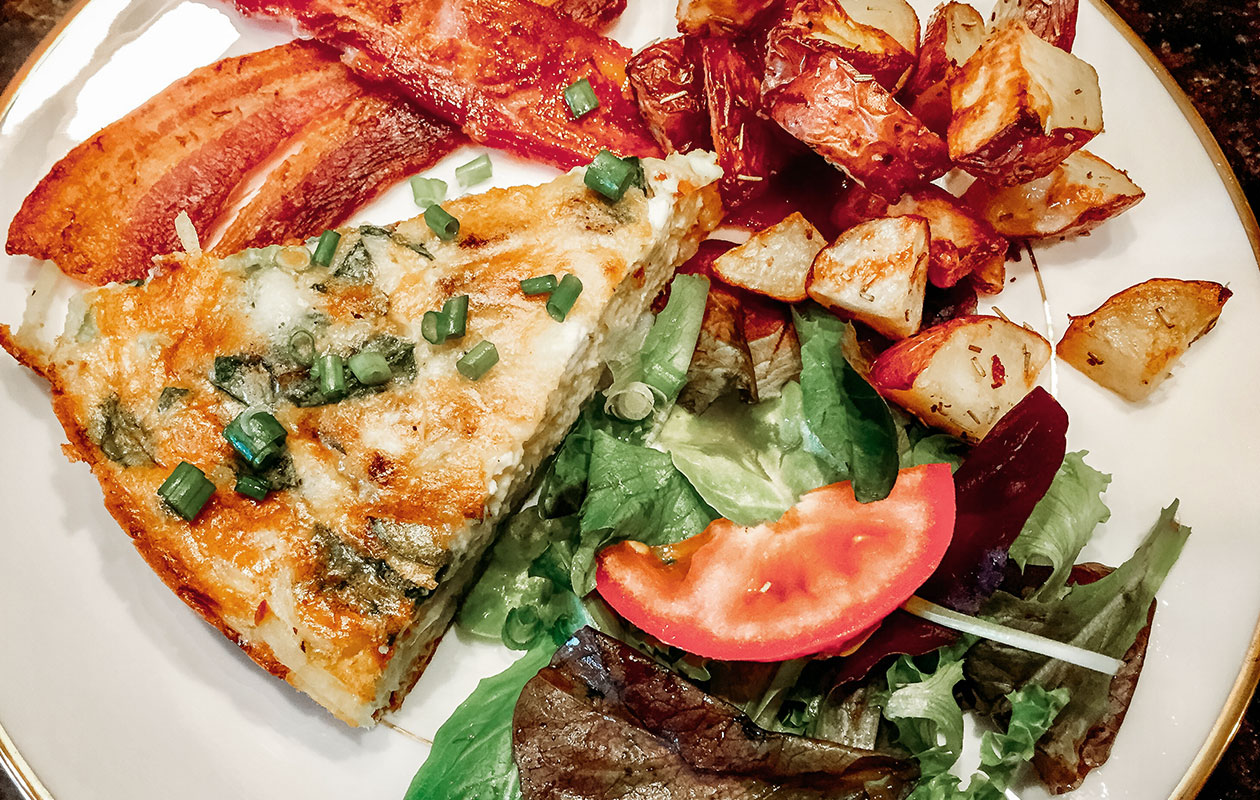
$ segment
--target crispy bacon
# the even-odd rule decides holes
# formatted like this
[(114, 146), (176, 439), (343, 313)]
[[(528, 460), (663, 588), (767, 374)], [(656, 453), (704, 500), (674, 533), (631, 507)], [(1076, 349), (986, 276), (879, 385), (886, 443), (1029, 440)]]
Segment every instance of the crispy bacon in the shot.
[(418, 110), (412, 103), (382, 91), (374, 91), (316, 120), (298, 135), (299, 149), (271, 173), (257, 194), (232, 222), (214, 249), (224, 255), (244, 249), (308, 238), (344, 222), (352, 212), (396, 181), (428, 168), (466, 140), (458, 131)]
[[(351, 68), (364, 75), (390, 82), (422, 107), (460, 126), (473, 140), (564, 168), (584, 164), (605, 147), (621, 155), (654, 156), (661, 153), (640, 117), (625, 74), (631, 51), (552, 10), (521, 0), (243, 0), (235, 0), (242, 13), (292, 19), (315, 38), (343, 49)], [(588, 78), (601, 105), (576, 121), (563, 100), (564, 89), (581, 78)]]
[(561, 16), (565, 17), (596, 31), (603, 32), (614, 24), (626, 8), (627, 0), (532, 0), (538, 5), (551, 8)]
[(180, 248), (172, 220), (183, 209), (200, 232), (210, 230), (233, 190), (285, 141), (314, 118), (349, 101), (364, 91), (348, 69), (317, 44), (296, 42), (240, 57), (226, 59), (191, 73), (77, 147), (55, 165), (26, 200), (11, 224), (5, 250), (55, 261), (64, 273), (96, 283), (142, 278), (150, 270), (152, 257)]

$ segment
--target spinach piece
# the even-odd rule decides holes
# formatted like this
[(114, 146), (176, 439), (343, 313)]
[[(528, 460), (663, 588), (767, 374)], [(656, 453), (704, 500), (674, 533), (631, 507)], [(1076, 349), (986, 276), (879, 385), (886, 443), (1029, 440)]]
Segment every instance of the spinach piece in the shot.
[(413, 779), (403, 800), (520, 800), (519, 775), (512, 757), (513, 716), (517, 701), (525, 684), (548, 664), (557, 647), (550, 642), (544, 642), (529, 651), (502, 673), (482, 680), (474, 691), (437, 731), (430, 754)]
[(276, 398), (275, 378), (262, 358), (256, 355), (242, 354), (216, 357), (209, 378), (212, 385), (246, 406), (272, 406)]
[(113, 394), (98, 405), (91, 433), (94, 440), (108, 459), (125, 467), (150, 465), (154, 463), (149, 433), (130, 410), (123, 406), (118, 395)]
[(822, 457), (829, 461), (836, 471), (845, 470), (850, 474), (856, 499), (862, 503), (880, 500), (887, 496), (895, 483), (899, 466), (896, 428), (885, 400), (846, 362), (841, 348), (847, 324), (821, 308), (812, 305), (793, 312), (795, 326), (801, 341), (803, 408), (807, 426), (816, 438)]
[(163, 387), (157, 402), (157, 410), (164, 413), (179, 404), (181, 404), (190, 393), (190, 389), (172, 386)]
[(346, 254), (342, 259), (333, 274), (334, 277), (350, 283), (364, 284), (372, 282), (374, 275), (374, 266), (372, 258), (361, 237)]

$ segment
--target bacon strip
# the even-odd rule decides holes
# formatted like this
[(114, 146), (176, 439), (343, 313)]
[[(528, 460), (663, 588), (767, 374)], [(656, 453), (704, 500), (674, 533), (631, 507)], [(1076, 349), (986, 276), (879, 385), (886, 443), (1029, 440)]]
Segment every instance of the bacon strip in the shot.
[[(641, 120), (625, 74), (631, 51), (552, 10), (521, 0), (400, 0), (388, 3), (377, 0), (234, 0), (243, 13), (292, 19), (314, 38), (342, 48), (352, 69), (364, 75), (393, 83), (420, 106), (460, 126), (473, 140), (566, 169), (587, 162), (605, 147), (621, 155), (654, 156), (661, 153)], [(564, 89), (581, 78), (588, 78), (600, 102), (599, 108), (574, 121), (563, 99)]]
[(560, 15), (599, 32), (603, 32), (614, 24), (626, 8), (627, 0), (532, 0), (538, 5), (551, 8)]
[(456, 129), (419, 111), (412, 103), (383, 92), (373, 92), (319, 118), (299, 134), (300, 149), (268, 175), (260, 190), (229, 226), (214, 249), (224, 256), (244, 249), (305, 239), (345, 222), (353, 211), (402, 178), (428, 168), (467, 140)]
[(64, 273), (95, 283), (142, 278), (149, 272), (152, 257), (179, 249), (172, 219), (183, 209), (200, 232), (210, 230), (234, 189), (281, 145), (311, 120), (350, 101), (365, 91), (349, 70), (315, 43), (294, 42), (261, 52), (223, 60), (190, 74), (80, 145), (58, 163), (27, 198), (11, 224), (5, 250), (55, 261)]

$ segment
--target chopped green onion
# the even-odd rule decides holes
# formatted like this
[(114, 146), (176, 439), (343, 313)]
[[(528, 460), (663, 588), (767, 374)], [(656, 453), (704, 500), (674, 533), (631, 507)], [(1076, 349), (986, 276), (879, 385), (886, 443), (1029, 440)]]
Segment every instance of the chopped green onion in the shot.
[(365, 351), (356, 354), (348, 359), (348, 367), (360, 383), (366, 386), (373, 386), (382, 384), (390, 380), (392, 376), (392, 371), (386, 359), (382, 354), (377, 352)]
[(300, 329), (291, 334), (288, 344), (289, 353), (296, 363), (308, 368), (313, 365), (316, 354), (316, 343), (313, 334), (306, 330)]
[(468, 295), (461, 295), (447, 300), (443, 307), (441, 314), (445, 324), (445, 338), (462, 338), (466, 332), (466, 323), (469, 300)]
[(257, 469), (263, 466), (280, 452), (281, 446), (287, 438), (287, 431), (270, 413), (256, 409), (249, 409), (237, 416), (223, 431), (223, 436), (250, 466)]
[(557, 288), (553, 291), (546, 304), (546, 308), (550, 316), (558, 322), (563, 322), (574, 305), (583, 288), (580, 279), (572, 274), (566, 274), (559, 282)]
[(172, 510), (187, 521), (193, 521), (215, 491), (215, 486), (199, 468), (182, 460), (157, 490), (158, 494)]
[(549, 274), (525, 279), (520, 281), (520, 285), (524, 294), (531, 296), (548, 293), (554, 291), (557, 287), (558, 281), (554, 274)]
[(448, 185), (440, 179), (415, 176), (410, 179), (414, 201), (419, 208), (426, 209), (435, 204), (441, 203), (445, 198)]
[(424, 216), (426, 223), (430, 229), (438, 238), (447, 241), (453, 240), (458, 234), (460, 226), (459, 220), (447, 213), (440, 205), (434, 204), (425, 209)]
[(586, 186), (615, 202), (619, 201), (634, 182), (636, 175), (635, 165), (615, 155), (607, 150), (601, 150), (587, 168), (584, 178)]
[(343, 359), (339, 356), (334, 354), (322, 355), (316, 362), (316, 366), (319, 372), (318, 376), (320, 392), (330, 399), (340, 399), (346, 393), (346, 384)]
[(471, 380), (478, 380), (492, 367), (498, 362), (499, 356), (496, 347), (491, 341), (483, 340), (466, 353), (456, 364), (457, 370), (465, 377)]
[(426, 311), (422, 318), (421, 325), (421, 333), (424, 339), (434, 345), (441, 345), (445, 340), (447, 335), (445, 318), (439, 311)]
[(588, 79), (584, 77), (573, 83), (564, 90), (564, 99), (574, 118), (578, 119), (599, 107), (599, 101)]
[(245, 474), (240, 474), (234, 488), (237, 493), (260, 501), (266, 498), (271, 489), (269, 482), (265, 479), (257, 476)]
[(321, 234), (311, 262), (316, 265), (325, 267), (329, 266), (341, 238), (341, 234), (333, 230), (326, 230)]
[(456, 168), (455, 172), (457, 180), (462, 187), (469, 187), (490, 179), (492, 175), (492, 165), (488, 154), (483, 153), (470, 161)]

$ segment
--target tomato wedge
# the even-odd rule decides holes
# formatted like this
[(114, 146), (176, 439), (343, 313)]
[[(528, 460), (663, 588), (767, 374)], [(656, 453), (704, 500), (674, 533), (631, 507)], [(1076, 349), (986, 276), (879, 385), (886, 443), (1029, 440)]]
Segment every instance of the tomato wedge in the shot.
[(639, 542), (624, 542), (605, 549), (598, 554), (597, 591), (625, 619), (666, 643), (697, 655), (724, 660), (776, 661), (841, 650), (845, 643), (876, 625), (903, 602), (932, 574), (949, 545), (954, 527), (955, 501), (952, 475), (947, 465), (935, 464), (902, 470), (888, 498), (863, 505), (856, 501), (849, 481), (808, 492), (777, 521), (745, 528), (725, 519), (715, 520), (702, 533), (676, 544), (651, 548)]

